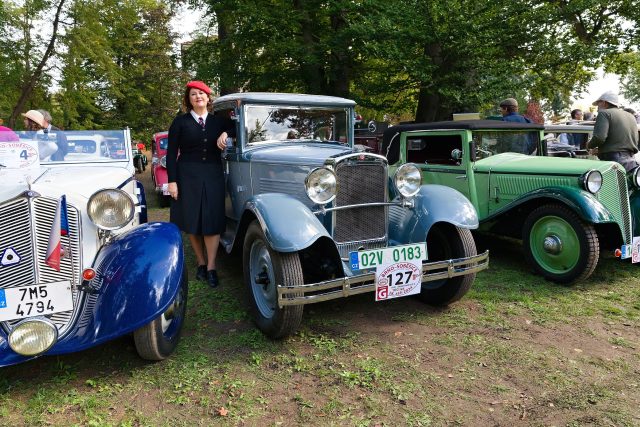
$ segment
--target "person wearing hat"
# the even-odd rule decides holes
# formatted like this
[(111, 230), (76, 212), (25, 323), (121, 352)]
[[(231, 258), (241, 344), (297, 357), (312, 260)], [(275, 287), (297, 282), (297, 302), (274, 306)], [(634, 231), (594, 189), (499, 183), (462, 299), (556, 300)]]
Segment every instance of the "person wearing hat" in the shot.
[[(503, 121), (519, 123), (532, 123), (531, 120), (518, 113), (518, 101), (514, 98), (505, 98), (499, 105), (501, 110), (502, 120)], [(526, 154), (530, 154), (536, 149), (536, 141), (529, 137), (525, 142), (522, 138), (513, 139), (515, 138), (509, 138), (513, 141), (510, 142), (511, 147), (510, 151)]]
[(198, 280), (206, 280), (211, 287), (218, 287), (219, 281), (216, 270), (216, 257), (220, 235), (225, 230), (225, 184), (220, 152), (226, 147), (226, 137), (235, 137), (235, 124), (230, 118), (208, 113), (211, 90), (203, 81), (189, 81), (186, 86), (183, 101), (183, 109), (187, 112), (176, 117), (169, 128), (167, 157), (168, 191), (172, 199), (169, 218), (183, 231), (188, 234), (198, 265), (196, 276)]
[(41, 109), (36, 110), (43, 115), (43, 132), (45, 136), (45, 139), (54, 138), (52, 135), (55, 135), (55, 142), (58, 149), (51, 155), (51, 161), (63, 161), (66, 154), (68, 154), (68, 141), (64, 132), (60, 129), (52, 124), (52, 116), (47, 110)]
[(586, 146), (591, 150), (597, 149), (598, 159), (619, 162), (627, 172), (638, 166), (633, 156), (638, 150), (638, 128), (634, 116), (620, 108), (620, 103), (617, 94), (611, 91), (605, 91), (592, 105), (598, 106), (598, 114), (595, 123), (592, 137)]
[[(21, 113), (24, 118), (24, 124), (28, 138), (32, 139), (36, 139), (36, 132), (41, 132), (46, 126), (43, 114), (37, 110), (30, 110), (25, 113)], [(40, 160), (46, 160), (50, 156), (57, 151), (58, 147), (53, 141), (48, 141), (45, 139), (38, 138), (38, 152)]]
[(44, 116), (39, 111), (35, 110), (29, 110), (25, 113), (21, 113), (24, 118), (24, 126), (27, 131), (36, 131), (40, 130), (44, 128)]

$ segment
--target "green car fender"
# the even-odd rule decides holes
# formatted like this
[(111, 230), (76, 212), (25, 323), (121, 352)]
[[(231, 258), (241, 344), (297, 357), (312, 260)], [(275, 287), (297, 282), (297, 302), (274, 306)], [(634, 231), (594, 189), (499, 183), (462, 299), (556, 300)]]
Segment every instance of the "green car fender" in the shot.
[(535, 190), (528, 193), (520, 198), (515, 200), (503, 209), (483, 219), (483, 222), (493, 219), (519, 206), (534, 200), (555, 200), (560, 202), (572, 209), (582, 220), (592, 223), (605, 223), (618, 222), (613, 214), (592, 194), (586, 191), (577, 188), (559, 187), (547, 187)]
[(631, 193), (629, 198), (630, 202), (630, 206), (632, 218), (633, 230), (633, 236), (640, 236), (640, 191), (635, 190)]

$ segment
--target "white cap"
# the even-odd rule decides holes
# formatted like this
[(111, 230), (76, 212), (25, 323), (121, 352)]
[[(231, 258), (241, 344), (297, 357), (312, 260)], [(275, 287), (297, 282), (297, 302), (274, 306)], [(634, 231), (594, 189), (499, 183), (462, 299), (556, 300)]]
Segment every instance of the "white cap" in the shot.
[(597, 105), (595, 104), (599, 101), (605, 101), (617, 107), (621, 106), (620, 105), (618, 94), (612, 91), (606, 91), (595, 101), (594, 101), (592, 105)]

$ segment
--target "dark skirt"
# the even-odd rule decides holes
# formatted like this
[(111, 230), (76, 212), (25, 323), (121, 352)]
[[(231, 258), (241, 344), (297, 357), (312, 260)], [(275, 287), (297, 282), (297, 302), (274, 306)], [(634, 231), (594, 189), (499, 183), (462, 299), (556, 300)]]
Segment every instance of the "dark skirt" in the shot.
[(217, 163), (178, 162), (177, 170), (178, 200), (172, 200), (170, 211), (170, 220), (186, 233), (198, 235), (219, 235), (225, 230), (225, 185), (222, 165)]

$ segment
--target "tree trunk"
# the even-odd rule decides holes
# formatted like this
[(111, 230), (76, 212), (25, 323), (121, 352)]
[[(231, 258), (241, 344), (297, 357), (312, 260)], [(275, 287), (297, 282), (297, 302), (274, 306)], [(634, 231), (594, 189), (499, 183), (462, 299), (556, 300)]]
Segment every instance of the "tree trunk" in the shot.
[(14, 128), (17, 119), (19, 115), (24, 109), (27, 102), (31, 96), (36, 85), (41, 76), (45, 65), (53, 53), (54, 52), (55, 44), (57, 38), (61, 12), (64, 4), (66, 0), (60, 0), (56, 8), (56, 11), (53, 23), (52, 34), (44, 54), (40, 61), (23, 85), (20, 96), (13, 110), (9, 119), (9, 127)]

